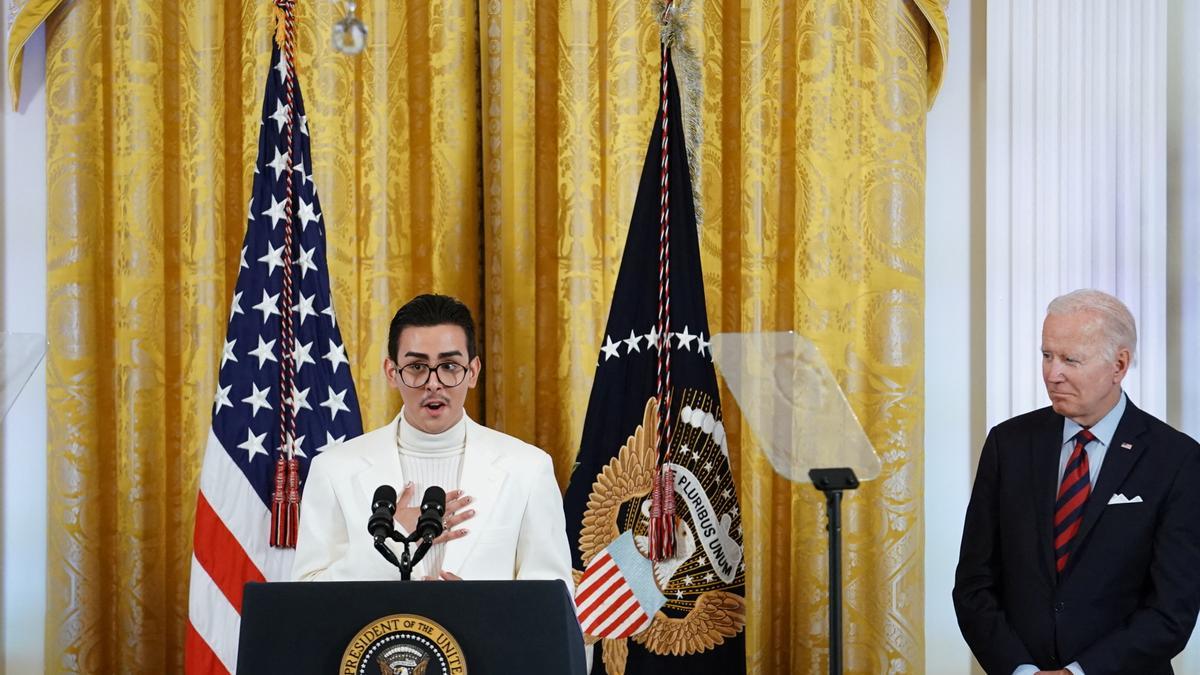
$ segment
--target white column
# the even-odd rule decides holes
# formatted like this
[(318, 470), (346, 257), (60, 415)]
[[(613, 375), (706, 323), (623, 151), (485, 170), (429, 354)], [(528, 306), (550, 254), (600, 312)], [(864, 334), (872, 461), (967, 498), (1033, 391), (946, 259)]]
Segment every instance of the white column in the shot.
[(976, 453), (983, 440), (984, 370), (984, 246), (984, 148), (985, 118), (983, 88), (987, 73), (985, 59), (985, 0), (955, 0), (946, 8), (952, 51), (939, 95), (927, 118), (926, 150), (925, 349), (925, 470), (924, 513), (925, 549), (925, 675), (959, 675), (972, 672), (973, 657), (960, 633), (951, 598), (964, 519), (974, 474)]
[[(0, 673), (43, 673), (46, 580), (46, 436), (47, 420), (45, 363), (38, 367), (0, 426), (0, 613)], [(5, 74), (0, 74), (0, 157), (0, 290), (0, 330), (46, 334), (46, 198), (44, 53), (46, 32), (41, 28), (25, 46), (21, 110), (13, 113)], [(0, 23), (7, 45), (7, 28)]]
[[(1200, 33), (1200, 5), (1193, 0), (1169, 0), (1168, 115), (1168, 264), (1170, 283), (1168, 289), (1168, 383), (1169, 401), (1167, 422), (1196, 438), (1200, 438), (1200, 288), (1200, 266), (1196, 262), (1200, 252), (1200, 44), (1195, 39)], [(1172, 662), (1177, 673), (1200, 673), (1200, 631), (1196, 631), (1183, 653)]]
[(1117, 295), (1131, 308), (1139, 328), (1139, 344), (1135, 365), (1124, 384), (1135, 404), (1157, 416), (1166, 416), (1167, 223), (1166, 218), (1166, 0), (1064, 0), (1060, 1), (1014, 0), (988, 3), (987, 154), (987, 419), (989, 424), (1049, 404), (1040, 379), (1040, 328), (1046, 305), (1057, 295), (1079, 288), (1097, 288)]

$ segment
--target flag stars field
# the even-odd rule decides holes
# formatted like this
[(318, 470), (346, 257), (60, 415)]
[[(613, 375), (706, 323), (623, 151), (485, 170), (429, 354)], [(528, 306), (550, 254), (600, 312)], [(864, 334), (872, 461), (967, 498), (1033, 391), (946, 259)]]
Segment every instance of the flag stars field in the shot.
[[(602, 362), (606, 363), (611, 359), (618, 358), (636, 353), (642, 353), (641, 344), (642, 339), (646, 341), (646, 351), (652, 348), (657, 351), (660, 347), (657, 327), (652, 325), (647, 333), (639, 335), (631, 329), (628, 338), (619, 338), (614, 341), (611, 335), (606, 335), (604, 343), (601, 347)], [(695, 354), (712, 359), (709, 350), (710, 341), (705, 339), (704, 334), (691, 334), (685, 325), (682, 331), (669, 333), (669, 338), (674, 338), (676, 342), (676, 349), (692, 352), (692, 340), (696, 341)], [(619, 351), (622, 345), (626, 346), (624, 352)]]

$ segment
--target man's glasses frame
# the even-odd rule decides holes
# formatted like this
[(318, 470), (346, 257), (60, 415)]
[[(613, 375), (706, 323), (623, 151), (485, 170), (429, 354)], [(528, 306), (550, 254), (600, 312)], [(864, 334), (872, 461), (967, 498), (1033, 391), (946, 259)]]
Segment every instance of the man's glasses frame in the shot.
[(428, 363), (420, 362), (411, 363), (398, 368), (401, 381), (410, 388), (418, 388), (426, 386), (432, 373), (436, 378), (443, 387), (451, 388), (461, 385), (465, 380), (470, 371), (469, 366), (453, 361), (445, 361), (432, 366)]

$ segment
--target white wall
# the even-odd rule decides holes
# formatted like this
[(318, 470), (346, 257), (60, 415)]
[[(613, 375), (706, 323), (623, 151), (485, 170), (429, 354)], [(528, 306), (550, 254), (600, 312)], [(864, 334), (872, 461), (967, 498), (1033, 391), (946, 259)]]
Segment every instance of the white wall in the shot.
[(931, 675), (958, 675), (971, 672), (974, 662), (959, 632), (950, 597), (965, 511), (978, 452), (984, 436), (985, 383), (984, 350), (984, 272), (985, 48), (986, 0), (955, 0), (948, 7), (950, 50), (943, 86), (927, 121), (925, 380), (925, 624), (926, 672)]
[[(978, 453), (987, 428), (987, 400), (1006, 399), (1004, 382), (988, 382), (986, 333), (985, 290), (987, 268), (985, 198), (987, 117), (986, 108), (987, 75), (1008, 77), (1004, 64), (987, 65), (988, 29), (986, 0), (954, 0), (948, 10), (951, 50), (943, 88), (929, 116), (927, 143), (926, 259), (925, 634), (927, 673), (934, 674), (981, 673), (959, 633), (950, 599), (962, 523)], [(1168, 119), (1166, 167), (1158, 178), (1166, 182), (1167, 255), (1165, 369), (1151, 385), (1165, 392), (1166, 421), (1200, 438), (1200, 290), (1200, 266), (1193, 264), (1200, 247), (1200, 41), (1200, 5), (1193, 0), (1168, 0), (1166, 74)], [(1173, 662), (1177, 673), (1200, 674), (1200, 637), (1194, 637), (1188, 649)], [(1028, 364), (1031, 387), (1040, 388), (1036, 362)], [(991, 40), (1001, 39), (1004, 26), (991, 26)], [(1034, 6), (1027, 2), (1009, 9), (1028, 13)]]
[[(9, 673), (42, 673), (45, 617), (46, 523), (46, 383), (44, 362), (36, 371), (0, 425), (0, 630), (3, 635), (0, 670)], [(22, 108), (13, 113), (5, 74), (0, 74), (3, 114), (0, 124), (0, 151), (4, 156), (0, 171), (0, 293), (0, 331), (46, 334), (46, 283), (45, 266), (46, 214), (44, 65), (44, 31), (39, 31), (25, 48)], [(8, 62), (6, 38), (3, 63)]]
[[(1167, 97), (1167, 180), (1168, 302), (1167, 361), (1170, 366), (1167, 384), (1167, 422), (1200, 440), (1200, 330), (1200, 267), (1194, 263), (1200, 251), (1200, 40), (1200, 7), (1195, 0), (1170, 0), (1168, 4)], [(1188, 647), (1173, 663), (1177, 673), (1200, 674), (1200, 631), (1195, 631)]]

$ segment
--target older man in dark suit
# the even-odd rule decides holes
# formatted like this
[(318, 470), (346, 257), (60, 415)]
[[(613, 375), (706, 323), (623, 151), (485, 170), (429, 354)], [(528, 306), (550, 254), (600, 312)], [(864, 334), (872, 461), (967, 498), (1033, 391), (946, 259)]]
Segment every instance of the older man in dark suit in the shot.
[(993, 428), (984, 444), (966, 517), (953, 597), (961, 631), (980, 664), (992, 675), (1051, 673), (1082, 675), (1173, 673), (1169, 660), (1186, 646), (1200, 609), (1200, 448), (1194, 440), (1135, 407), (1120, 388), (1137, 344), (1133, 316), (1116, 297), (1087, 289), (1062, 296), (1050, 303), (1042, 331), (1042, 370), (1051, 406), (1010, 419)]

